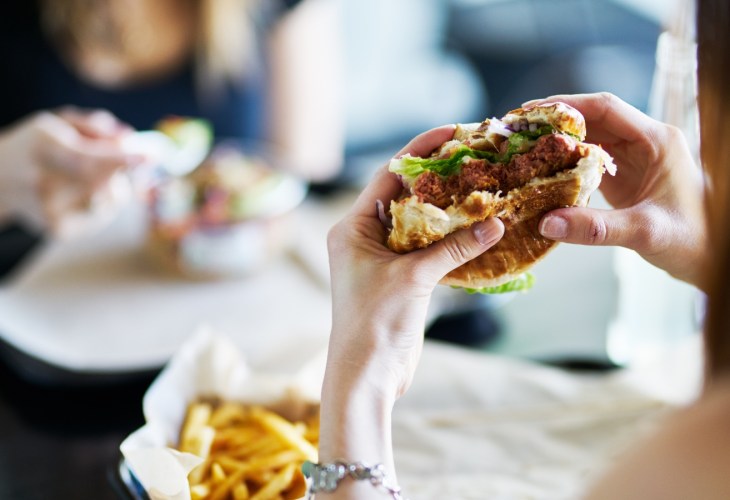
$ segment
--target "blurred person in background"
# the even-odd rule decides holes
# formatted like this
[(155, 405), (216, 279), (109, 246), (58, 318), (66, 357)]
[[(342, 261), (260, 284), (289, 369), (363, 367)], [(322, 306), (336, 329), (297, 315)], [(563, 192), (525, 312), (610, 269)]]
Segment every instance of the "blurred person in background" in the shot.
[[(724, 0), (698, 0), (699, 99), (702, 161), (707, 179), (695, 163), (686, 139), (679, 129), (653, 119), (611, 94), (566, 95), (549, 98), (566, 102), (581, 111), (587, 120), (588, 141), (602, 144), (616, 160), (618, 174), (600, 185), (613, 210), (563, 208), (546, 215), (539, 227), (544, 236), (561, 241), (590, 245), (620, 245), (634, 250), (649, 262), (708, 293), (708, 311), (704, 328), (706, 377), (703, 394), (693, 405), (672, 416), (641, 446), (625, 455), (587, 494), (584, 498), (659, 499), (726, 499), (730, 493), (730, 435), (727, 424), (730, 414), (730, 287), (727, 276), (730, 265), (730, 147), (727, 143), (726, 108), (730, 107), (730, 5)], [(391, 411), (396, 400), (408, 389), (420, 356), (426, 312), (433, 288), (445, 274), (490, 248), (500, 239), (505, 228), (494, 218), (460, 231), (425, 249), (403, 255), (393, 253), (384, 245), (386, 232), (377, 215), (376, 200), (388, 201), (401, 193), (401, 182), (383, 167), (361, 195), (348, 215), (330, 231), (329, 242), (333, 292), (333, 328), (322, 395), (319, 466), (311, 469), (322, 480), (329, 479), (328, 491), (317, 493), (317, 498), (359, 499), (404, 498), (396, 489), (391, 436)], [(432, 130), (415, 138), (401, 153), (425, 155), (453, 135), (453, 125)], [(355, 465), (339, 479), (323, 471), (322, 465), (341, 461)], [(382, 470), (361, 464), (382, 464)]]
[[(69, 220), (78, 223), (91, 218), (96, 207), (113, 204), (111, 182), (117, 172), (130, 170), (145, 160), (142, 156), (125, 152), (120, 141), (136, 129), (149, 129), (167, 115), (200, 117), (210, 121), (217, 137), (273, 142), (283, 152), (287, 167), (311, 181), (331, 178), (340, 168), (342, 152), (337, 17), (333, 0), (44, 0), (32, 1), (14, 0), (3, 5), (0, 20), (0, 61), (5, 69), (0, 84), (0, 225), (18, 220), (41, 232), (62, 233)], [(326, 141), (321, 140), (321, 130), (327, 130)]]

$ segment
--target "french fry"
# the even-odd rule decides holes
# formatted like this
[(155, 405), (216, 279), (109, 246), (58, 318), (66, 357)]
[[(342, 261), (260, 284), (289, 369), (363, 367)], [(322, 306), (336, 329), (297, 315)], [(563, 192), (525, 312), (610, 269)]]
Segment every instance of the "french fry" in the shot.
[(242, 405), (230, 402), (225, 402), (215, 408), (210, 417), (208, 424), (213, 427), (218, 428), (222, 428), (244, 420), (246, 417), (246, 413), (245, 409)]
[(235, 472), (242, 471), (248, 474), (258, 471), (265, 471), (279, 468), (294, 462), (301, 462), (301, 456), (296, 450), (287, 450), (270, 455), (258, 456), (246, 461), (241, 461), (222, 456), (218, 457), (217, 459), (221, 466), (230, 473)]
[(316, 414), (297, 422), (291, 422), (273, 411), (258, 407), (251, 407), (229, 402), (217, 403), (202, 402), (190, 404), (180, 436), (179, 450), (197, 454), (206, 460), (188, 474), (191, 500), (294, 500), (302, 497), (306, 491), (306, 482), (300, 470), (302, 464), (305, 459), (316, 461), (317, 456), (316, 444), (319, 436), (319, 422)]
[(296, 464), (292, 463), (283, 468), (280, 472), (273, 476), (271, 480), (266, 485), (253, 495), (251, 496), (251, 500), (269, 500), (281, 494), (291, 483), (297, 468)]
[(245, 482), (242, 482), (233, 488), (232, 493), (234, 500), (247, 500), (251, 497), (247, 486)]
[(213, 449), (228, 448), (232, 449), (234, 448), (239, 449), (266, 436), (261, 429), (254, 427), (245, 427), (241, 426), (222, 428), (213, 426), (216, 430), (215, 438), (212, 447)]
[(227, 475), (219, 462), (213, 462), (210, 469), (210, 473), (211, 481), (213, 485), (217, 485), (225, 481)]
[(208, 457), (199, 465), (192, 470), (188, 475), (188, 481), (190, 485), (194, 485), (198, 484), (203, 483), (209, 472), (210, 467), (212, 463), (211, 459)]
[(238, 457), (244, 458), (249, 456), (267, 454), (282, 449), (282, 444), (275, 436), (269, 435), (262, 435), (259, 439), (252, 440), (245, 444), (234, 449), (232, 455)]
[(266, 429), (270, 431), (285, 443), (300, 451), (305, 459), (316, 463), (318, 454), (317, 450), (313, 445), (297, 432), (295, 427), (289, 422), (278, 415), (258, 407), (251, 410), (251, 418), (255, 420), (259, 423)]
[(190, 487), (191, 500), (201, 500), (206, 498), (210, 493), (210, 489), (209, 485), (205, 484), (197, 484)]
[(215, 430), (207, 424), (212, 412), (212, 408), (210, 404), (204, 403), (197, 403), (190, 406), (181, 433), (179, 451), (191, 453), (205, 458), (208, 454), (215, 435)]
[(245, 474), (245, 470), (240, 470), (226, 478), (222, 483), (218, 484), (206, 499), (207, 500), (223, 500), (236, 485), (242, 481)]
[(282, 496), (284, 500), (296, 500), (301, 498), (305, 496), (307, 487), (306, 479), (301, 471), (301, 468), (298, 468), (295, 472), (294, 476), (291, 483), (289, 487)]

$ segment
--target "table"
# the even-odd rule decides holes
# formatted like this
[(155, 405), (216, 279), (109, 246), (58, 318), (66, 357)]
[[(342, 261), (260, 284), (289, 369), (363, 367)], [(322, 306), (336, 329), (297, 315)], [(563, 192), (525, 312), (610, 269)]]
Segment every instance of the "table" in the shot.
[[(121, 498), (115, 490), (115, 471), (120, 458), (119, 445), (124, 438), (143, 424), (142, 397), (160, 368), (146, 368), (125, 373), (102, 373), (97, 377), (62, 369), (49, 377), (48, 364), (29, 357), (15, 347), (0, 340), (0, 499), (75, 499), (92, 498), (100, 500)], [(17, 227), (10, 227), (0, 234), (3, 244), (0, 258), (0, 285), (16, 277), (23, 268), (45, 252), (40, 240)], [(314, 299), (326, 304), (326, 293), (319, 277), (313, 275), (310, 281), (319, 281), (312, 286), (320, 291)], [(290, 274), (298, 267), (290, 262), (287, 266)], [(325, 338), (329, 328), (317, 326)], [(301, 277), (292, 279), (306, 280), (306, 271), (300, 270)], [(328, 306), (322, 314), (316, 316), (330, 316)], [(318, 271), (320, 276), (327, 270)]]

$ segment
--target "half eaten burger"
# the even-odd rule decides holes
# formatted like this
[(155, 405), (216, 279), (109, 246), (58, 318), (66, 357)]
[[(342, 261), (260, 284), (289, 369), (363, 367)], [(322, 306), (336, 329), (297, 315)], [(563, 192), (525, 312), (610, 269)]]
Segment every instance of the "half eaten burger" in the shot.
[(547, 254), (557, 243), (539, 235), (538, 224), (544, 214), (559, 207), (586, 206), (592, 192), (598, 187), (604, 170), (614, 175), (616, 168), (611, 157), (599, 146), (584, 142), (586, 130), (584, 117), (575, 109), (560, 102), (537, 105), (512, 111), (500, 119), (488, 119), (480, 124), (457, 125), (453, 138), (440, 146), (427, 158), (413, 157), (408, 154), (392, 160), (389, 169), (401, 177), (404, 187), (401, 197), (391, 202), (392, 227), (386, 244), (393, 250), (402, 253), (425, 247), (443, 238), (450, 233), (491, 217), (499, 217), (505, 225), (505, 235), (494, 247), (445, 276), (440, 283), (488, 293), (494, 293), (529, 288), (532, 280), (526, 271)]

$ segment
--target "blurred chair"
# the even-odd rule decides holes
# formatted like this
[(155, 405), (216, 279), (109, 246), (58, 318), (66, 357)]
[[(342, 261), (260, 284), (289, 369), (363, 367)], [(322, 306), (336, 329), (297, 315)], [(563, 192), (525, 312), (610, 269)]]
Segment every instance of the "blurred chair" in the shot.
[(527, 100), (553, 94), (610, 91), (641, 109), (646, 109), (652, 78), (657, 37), (661, 30), (659, 22), (636, 9), (608, 0), (453, 0), (447, 33), (450, 47), (466, 55), (478, 70), (492, 100), (485, 110), (499, 116)]
[(414, 135), (434, 126), (446, 123), (478, 121), (490, 116), (499, 116), (529, 99), (560, 93), (611, 91), (644, 111), (647, 107), (653, 72), (657, 38), (662, 29), (658, 20), (626, 6), (630, 0), (400, 0), (349, 0), (343, 4), (345, 41), (347, 97), (346, 165), (340, 182), (359, 185), (369, 178), (369, 174)]

